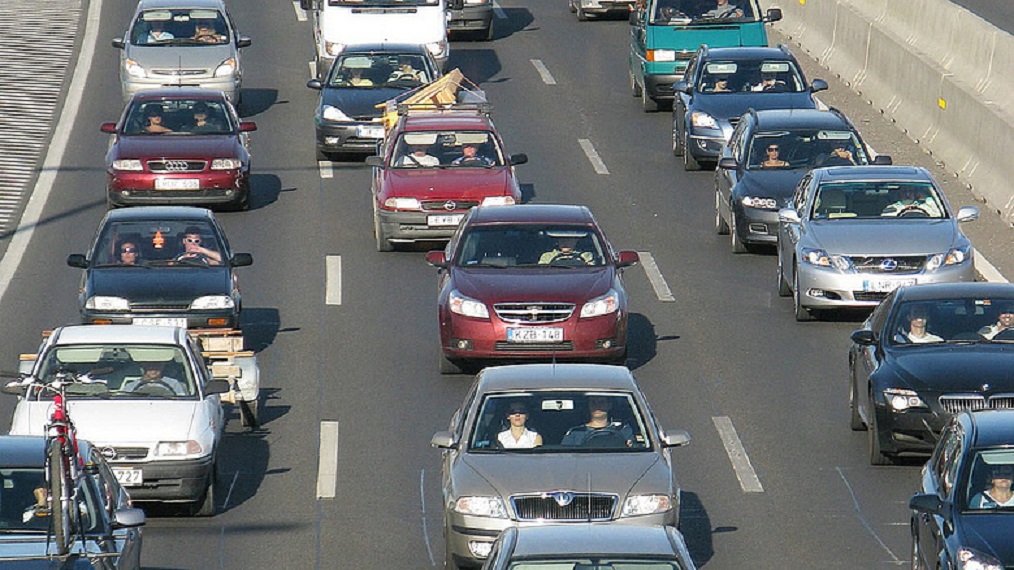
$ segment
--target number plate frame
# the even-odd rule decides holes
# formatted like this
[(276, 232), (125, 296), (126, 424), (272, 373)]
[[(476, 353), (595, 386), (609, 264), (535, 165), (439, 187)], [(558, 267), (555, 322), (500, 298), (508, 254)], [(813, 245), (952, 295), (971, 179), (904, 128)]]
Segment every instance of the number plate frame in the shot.
[(156, 178), (154, 184), (154, 189), (167, 191), (176, 190), (200, 190), (200, 179), (196, 178)]
[(113, 474), (121, 486), (128, 487), (135, 486), (139, 486), (143, 484), (143, 472), (141, 468), (124, 468), (112, 467)]
[(450, 215), (429, 215), (427, 218), (427, 225), (431, 227), (451, 227), (459, 225), (465, 214), (452, 214)]
[(157, 326), (165, 326), (178, 327), (186, 329), (188, 325), (186, 317), (175, 317), (171, 318), (163, 317), (134, 317), (132, 320), (132, 324), (136, 325)]
[(564, 340), (564, 329), (561, 327), (526, 327), (522, 328), (507, 328), (507, 342), (520, 344), (533, 343), (562, 343)]

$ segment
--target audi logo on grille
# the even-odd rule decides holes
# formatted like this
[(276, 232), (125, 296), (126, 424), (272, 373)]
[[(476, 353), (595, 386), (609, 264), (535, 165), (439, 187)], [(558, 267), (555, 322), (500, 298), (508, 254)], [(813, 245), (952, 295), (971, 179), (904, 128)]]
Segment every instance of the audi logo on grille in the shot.
[(187, 161), (181, 160), (168, 160), (164, 162), (164, 170), (172, 172), (182, 172), (188, 170), (188, 165)]
[(898, 268), (898, 263), (896, 259), (887, 258), (882, 261), (880, 265), (881, 270), (886, 272), (889, 271), (893, 271)]
[(558, 506), (563, 507), (570, 505), (574, 499), (574, 493), (561, 491), (557, 492), (550, 493), (550, 497), (554, 499)]
[(115, 448), (109, 447), (103, 447), (100, 452), (103, 457), (108, 460), (112, 460), (116, 459), (117, 455)]
[(456, 209), (457, 205), (455, 201), (451, 200), (445, 202), (443, 206), (444, 209), (448, 211), (452, 211)]

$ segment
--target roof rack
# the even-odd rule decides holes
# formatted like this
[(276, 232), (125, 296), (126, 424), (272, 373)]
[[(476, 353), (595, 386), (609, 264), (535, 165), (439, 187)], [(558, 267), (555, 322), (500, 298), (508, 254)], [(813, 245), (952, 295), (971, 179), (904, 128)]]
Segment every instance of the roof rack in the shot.
[(385, 129), (389, 134), (400, 117), (414, 112), (431, 113), (458, 112), (468, 112), (480, 114), (489, 114), (492, 108), (486, 98), (485, 93), (469, 80), (457, 68), (430, 83), (419, 87), (401, 96), (375, 106), (384, 109), (383, 118)]

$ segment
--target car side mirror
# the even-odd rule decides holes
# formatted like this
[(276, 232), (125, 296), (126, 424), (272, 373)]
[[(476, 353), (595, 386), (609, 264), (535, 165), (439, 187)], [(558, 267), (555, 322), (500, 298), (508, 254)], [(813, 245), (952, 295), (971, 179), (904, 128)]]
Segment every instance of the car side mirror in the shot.
[(428, 251), (425, 257), (426, 262), (431, 265), (442, 269), (447, 267), (448, 265), (445, 251), (441, 250)]
[(774, 22), (782, 20), (783, 15), (781, 8), (771, 8), (767, 10), (765, 20), (767, 22)]
[(893, 160), (890, 155), (879, 155), (874, 158), (873, 165), (893, 165)]
[(868, 329), (861, 329), (853, 332), (850, 336), (851, 339), (855, 344), (863, 346), (874, 346), (877, 342), (876, 332)]
[(11, 381), (4, 385), (0, 390), (5, 394), (24, 397), (27, 391), (27, 386), (20, 381)]
[(734, 158), (728, 157), (724, 157), (719, 160), (718, 165), (719, 168), (729, 170), (736, 170), (738, 167), (738, 163)]
[(253, 259), (251, 253), (237, 253), (232, 256), (231, 263), (233, 267), (240, 267), (249, 266), (253, 264)]
[(798, 212), (793, 208), (783, 208), (778, 211), (778, 216), (779, 222), (786, 223), (800, 223), (801, 219)]
[(67, 258), (66, 262), (68, 266), (77, 268), (86, 269), (88, 266), (87, 260), (83, 254), (70, 254)]
[(965, 222), (977, 220), (979, 217), (980, 213), (978, 208), (974, 206), (962, 206), (957, 213), (956, 218), (958, 222)]
[(236, 48), (243, 48), (248, 47), (252, 45), (252, 41), (249, 36), (239, 35), (236, 40)]
[(665, 433), (662, 437), (662, 443), (664, 447), (682, 447), (688, 445), (691, 441), (691, 435), (685, 430), (675, 430), (670, 433)]
[(323, 84), (320, 79), (314, 78), (307, 81), (306, 86), (311, 89), (319, 91), (323, 89)]
[(524, 164), (528, 162), (528, 158), (527, 154), (523, 153), (511, 154), (508, 160), (510, 165), (517, 165)]
[(949, 513), (949, 505), (938, 496), (934, 494), (916, 494), (909, 500), (909, 508), (917, 511), (935, 515), (942, 515), (947, 516)]
[(146, 521), (146, 517), (144, 511), (139, 508), (123, 508), (115, 510), (112, 523), (115, 528), (133, 528), (145, 525)]
[(828, 89), (829, 87), (826, 81), (821, 79), (814, 79), (810, 87), (810, 91), (816, 93), (814, 92), (824, 91)]
[(383, 167), (383, 157), (377, 155), (368, 156), (365, 160), (365, 164), (369, 166), (381, 168)]
[(112, 134), (116, 134), (116, 123), (110, 122), (105, 122), (100, 125), (101, 132)]
[(434, 434), (431, 439), (431, 446), (437, 448), (446, 449), (450, 449), (454, 447), (455, 443), (453, 439), (453, 436), (450, 431), (441, 431)]
[(213, 379), (206, 382), (204, 389), (205, 395), (220, 394), (230, 393), (231, 387), (228, 380), (222, 379)]
[(689, 84), (684, 80), (680, 80), (673, 85), (673, 89), (677, 92), (681, 92), (689, 95), (692, 94), (692, 90)]
[(639, 254), (634, 251), (625, 250), (618, 252), (618, 253), (616, 266), (620, 268), (632, 266), (639, 262)]
[(124, 49), (125, 45), (125, 40), (120, 37), (112, 39), (111, 43), (112, 47), (119, 49)]

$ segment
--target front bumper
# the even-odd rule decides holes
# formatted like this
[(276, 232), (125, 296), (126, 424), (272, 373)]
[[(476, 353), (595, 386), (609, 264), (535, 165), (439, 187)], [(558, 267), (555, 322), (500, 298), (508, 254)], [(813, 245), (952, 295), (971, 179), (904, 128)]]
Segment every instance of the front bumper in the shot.
[[(158, 324), (157, 319), (175, 319), (186, 318), (187, 329), (228, 328), (239, 328), (239, 310), (235, 309), (181, 313), (164, 312), (140, 313), (121, 313), (99, 312), (85, 309), (81, 309), (82, 323), (87, 324)], [(135, 323), (135, 319), (144, 319), (140, 321)]]
[(457, 229), (458, 224), (450, 225), (429, 225), (430, 216), (460, 216), (459, 222), (468, 211), (461, 210), (424, 212), (408, 211), (393, 211), (377, 209), (382, 231), (389, 241), (396, 242), (408, 242), (438, 240), (448, 240)]
[(593, 14), (604, 14), (614, 12), (629, 12), (635, 4), (633, 0), (578, 0), (578, 3), (585, 12)]
[(139, 79), (131, 77), (125, 79), (121, 77), (121, 83), (122, 93), (125, 101), (129, 101), (135, 93), (146, 90), (180, 87), (197, 88), (222, 91), (233, 104), (237, 103), (241, 85), (241, 78), (237, 76), (224, 78), (204, 77), (193, 77), (189, 76), (184, 79), (167, 77), (159, 79)]
[(646, 74), (644, 78), (644, 88), (651, 99), (658, 101), (672, 101), (675, 97), (674, 84), (683, 79), (683, 73), (678, 74)]
[(903, 412), (895, 412), (885, 404), (878, 403), (874, 411), (877, 416), (877, 424), (880, 431), (876, 435), (880, 440), (882, 452), (888, 455), (908, 454), (921, 455), (931, 454), (937, 442), (939, 434), (951, 418), (951, 414), (938, 413), (926, 408), (910, 409)]
[(493, 12), (492, 2), (484, 5), (470, 6), (466, 6), (460, 9), (448, 9), (449, 17), (447, 22), (448, 32), (451, 33), (457, 32), (484, 31), (489, 29), (491, 25)]
[(182, 460), (163, 460), (148, 462), (127, 462), (109, 461), (112, 468), (138, 468), (142, 470), (142, 485), (133, 485), (125, 487), (133, 501), (194, 502), (203, 498), (214, 469), (214, 456), (210, 455), (202, 458)]
[(317, 149), (324, 153), (351, 152), (359, 152), (373, 154), (377, 152), (377, 147), (383, 139), (384, 133), (383, 123), (379, 122), (368, 122), (338, 123), (318, 120), (316, 124), (316, 137)]
[(773, 245), (777, 243), (777, 234), (779, 226), (777, 211), (743, 207), (738, 201), (733, 206), (735, 213), (735, 219), (737, 235), (743, 243), (752, 244), (762, 244)]
[(876, 307), (896, 286), (908, 284), (913, 281), (920, 284), (937, 283), (971, 282), (975, 280), (974, 264), (969, 260), (962, 264), (941, 268), (929, 273), (923, 272), (894, 275), (885, 273), (856, 273), (846, 274), (834, 269), (815, 266), (808, 263), (799, 263), (797, 268), (802, 305), (809, 308)]
[[(241, 202), (249, 195), (250, 173), (249, 167), (235, 170), (211, 171), (187, 173), (159, 174), (147, 172), (132, 172), (108, 171), (107, 195), (110, 203), (119, 206), (165, 204), (216, 204)], [(199, 188), (192, 190), (155, 190), (156, 179), (172, 180), (199, 179)]]
[(711, 162), (717, 162), (720, 156), (723, 148), (730, 138), (733, 130), (731, 125), (722, 120), (721, 129), (700, 129), (705, 132), (695, 132), (692, 126), (689, 130), (688, 147), (686, 150), (696, 159)]

